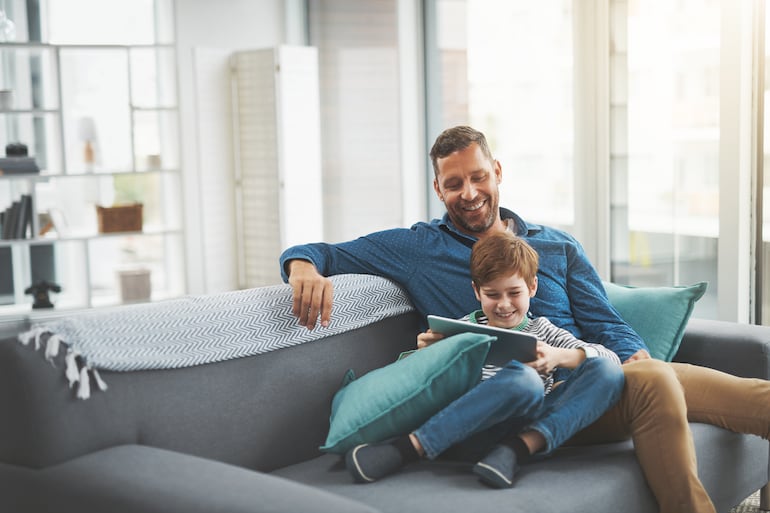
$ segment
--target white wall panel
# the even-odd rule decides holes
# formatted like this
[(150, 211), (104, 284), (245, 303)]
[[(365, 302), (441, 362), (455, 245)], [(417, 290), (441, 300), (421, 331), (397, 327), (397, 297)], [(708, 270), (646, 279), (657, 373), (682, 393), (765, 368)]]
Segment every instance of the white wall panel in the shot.
[(197, 140), (201, 142), (195, 148), (195, 161), (201, 169), (199, 177), (200, 197), (195, 203), (199, 221), (195, 229), (204, 242), (200, 254), (203, 270), (202, 278), (206, 293), (212, 293), (233, 290), (237, 285), (237, 266), (233, 164), (231, 118), (230, 109), (229, 50), (197, 48), (194, 52), (195, 99)]

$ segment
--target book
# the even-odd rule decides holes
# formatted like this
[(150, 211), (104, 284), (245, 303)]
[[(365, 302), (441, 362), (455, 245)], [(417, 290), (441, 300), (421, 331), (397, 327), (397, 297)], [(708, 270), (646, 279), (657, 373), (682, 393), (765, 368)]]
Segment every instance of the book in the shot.
[(26, 232), (26, 227), (29, 227), (30, 238), (35, 238), (35, 233), (34, 231), (35, 225), (33, 221), (33, 218), (35, 214), (35, 210), (32, 196), (28, 195), (29, 200), (26, 205), (26, 222), (24, 231)]
[(0, 157), (0, 175), (34, 174), (36, 174), (40, 172), (38, 165), (33, 157), (14, 156), (12, 157)]
[(32, 202), (32, 198), (30, 194), (22, 194), (22, 195), (19, 201), (19, 211), (17, 216), (14, 234), (14, 238), (19, 239), (23, 239), (27, 238), (27, 225), (31, 226)]
[(3, 226), (3, 239), (9, 240), (15, 238), (15, 232), (16, 226), (19, 207), (19, 201), (17, 200), (12, 202), (11, 206), (6, 209), (6, 214)]

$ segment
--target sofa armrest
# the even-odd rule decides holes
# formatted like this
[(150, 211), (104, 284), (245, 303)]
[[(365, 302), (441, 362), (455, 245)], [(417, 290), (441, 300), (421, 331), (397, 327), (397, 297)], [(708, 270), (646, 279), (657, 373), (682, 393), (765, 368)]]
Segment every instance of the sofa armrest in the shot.
[(674, 358), (676, 362), (689, 363), (717, 369), (737, 376), (770, 379), (770, 327), (731, 322), (700, 319), (690, 319), (680, 347)]

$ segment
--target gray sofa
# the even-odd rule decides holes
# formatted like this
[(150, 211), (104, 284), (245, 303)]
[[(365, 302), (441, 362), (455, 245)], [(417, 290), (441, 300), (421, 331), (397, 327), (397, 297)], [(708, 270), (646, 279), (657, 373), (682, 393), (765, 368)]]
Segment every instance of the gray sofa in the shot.
[[(656, 512), (657, 505), (645, 483), (630, 442), (558, 450), (553, 457), (530, 465), (510, 490), (491, 490), (480, 484), (462, 463), (422, 462), (409, 466), (404, 472), (370, 485), (353, 484), (338, 456), (319, 453), (328, 429), (330, 403), (346, 370), (352, 367), (358, 375), (392, 362), (399, 352), (412, 348), (421, 320), (413, 311), (376, 321), (358, 329), (258, 355), (180, 369), (101, 373), (110, 388), (83, 401), (75, 398), (61, 371), (61, 355), (51, 366), (38, 352), (17, 342), (16, 334), (29, 326), (22, 322), (0, 324), (0, 512), (208, 512), (314, 512), (466, 512), (478, 509), (512, 512), (575, 511), (645, 513)], [(768, 482), (768, 443), (756, 437), (736, 434), (707, 425), (693, 424), (700, 475), (719, 512), (725, 512)], [(770, 378), (770, 328), (713, 321), (691, 320), (676, 360), (719, 368), (743, 376)], [(285, 303), (288, 311), (291, 296), (287, 287)]]

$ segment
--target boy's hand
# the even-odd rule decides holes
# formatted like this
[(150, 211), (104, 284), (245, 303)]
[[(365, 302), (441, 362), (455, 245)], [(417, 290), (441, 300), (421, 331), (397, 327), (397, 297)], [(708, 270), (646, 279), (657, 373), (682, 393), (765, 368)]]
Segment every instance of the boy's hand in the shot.
[(554, 366), (549, 360), (552, 347), (546, 343), (538, 339), (536, 349), (536, 359), (526, 364), (538, 372), (539, 375), (548, 374), (552, 370)]
[(435, 333), (428, 329), (427, 331), (418, 335), (417, 340), (417, 348), (422, 349), (444, 338), (445, 336), (439, 333)]
[(536, 370), (539, 374), (544, 375), (548, 374), (558, 367), (571, 368), (575, 368), (584, 358), (584, 352), (578, 349), (570, 349), (554, 347), (542, 341), (538, 340), (536, 349), (537, 353), (537, 357), (534, 361), (526, 363)]

